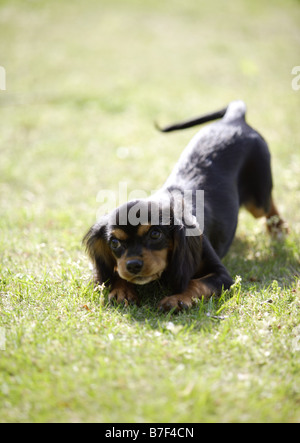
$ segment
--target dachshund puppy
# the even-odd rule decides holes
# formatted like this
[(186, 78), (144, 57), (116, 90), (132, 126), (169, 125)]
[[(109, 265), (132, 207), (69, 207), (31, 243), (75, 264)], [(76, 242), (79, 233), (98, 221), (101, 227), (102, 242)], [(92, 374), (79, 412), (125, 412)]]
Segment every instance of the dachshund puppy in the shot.
[(229, 289), (233, 282), (227, 270), (221, 262), (232, 242), (236, 231), (239, 209), (243, 204), (254, 217), (267, 217), (269, 232), (283, 232), (286, 224), (280, 217), (272, 198), (272, 180), (269, 149), (263, 138), (245, 122), (246, 107), (242, 101), (233, 101), (223, 110), (192, 120), (170, 126), (160, 130), (166, 132), (190, 127), (213, 120), (222, 119), (205, 127), (196, 134), (183, 152), (168, 179), (159, 191), (150, 198), (128, 202), (106, 215), (89, 230), (83, 241), (94, 267), (94, 278), (96, 283), (110, 285), (109, 299), (121, 303), (140, 303), (134, 285), (143, 285), (158, 279), (166, 280), (171, 289), (173, 295), (163, 298), (159, 304), (159, 308), (166, 311), (173, 310), (178, 311), (191, 307), (194, 299), (207, 299), (213, 295), (219, 296), (223, 290)]

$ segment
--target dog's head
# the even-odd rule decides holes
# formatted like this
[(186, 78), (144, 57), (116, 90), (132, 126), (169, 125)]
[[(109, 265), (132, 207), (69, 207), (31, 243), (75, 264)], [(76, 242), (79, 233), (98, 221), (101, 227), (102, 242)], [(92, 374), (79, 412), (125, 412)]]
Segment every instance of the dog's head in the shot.
[(201, 262), (202, 238), (200, 231), (196, 231), (197, 235), (186, 235), (187, 226), (175, 215), (173, 203), (166, 209), (159, 203), (146, 200), (139, 200), (123, 205), (104, 217), (91, 228), (84, 238), (84, 243), (94, 266), (96, 281), (100, 283), (111, 283), (118, 274), (123, 279), (135, 284), (143, 285), (158, 279), (164, 274), (174, 293), (180, 292), (185, 289), (190, 279), (196, 274)]

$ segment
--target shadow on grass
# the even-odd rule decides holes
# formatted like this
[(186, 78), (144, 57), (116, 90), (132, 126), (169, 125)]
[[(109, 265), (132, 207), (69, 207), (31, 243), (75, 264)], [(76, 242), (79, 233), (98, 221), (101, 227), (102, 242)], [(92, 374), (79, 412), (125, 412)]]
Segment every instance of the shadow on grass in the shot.
[(107, 297), (104, 298), (107, 302), (104, 308), (125, 315), (130, 321), (138, 323), (154, 330), (162, 331), (169, 330), (173, 333), (177, 333), (178, 327), (181, 332), (194, 330), (195, 331), (210, 331), (221, 322), (228, 317), (219, 312), (222, 308), (223, 303), (232, 297), (232, 291), (225, 291), (221, 297), (213, 297), (208, 301), (196, 300), (195, 305), (190, 309), (177, 312), (172, 311), (165, 312), (158, 309), (159, 302), (167, 295), (172, 295), (172, 292), (164, 285), (160, 281), (156, 281), (144, 286), (137, 286), (136, 288), (139, 296), (140, 306), (133, 305), (131, 306), (117, 305), (109, 303)]
[(277, 280), (283, 285), (288, 286), (294, 283), (296, 277), (300, 275), (299, 251), (296, 242), (291, 239), (291, 237), (287, 237), (281, 240), (276, 240), (266, 236), (261, 236), (257, 243), (257, 248), (253, 249), (253, 241), (246, 238), (236, 237), (228, 254), (223, 261), (225, 265), (228, 269), (232, 276), (239, 275), (242, 277), (243, 284), (250, 283), (257, 283), (259, 290), (259, 285), (264, 286), (269, 285), (273, 280)]

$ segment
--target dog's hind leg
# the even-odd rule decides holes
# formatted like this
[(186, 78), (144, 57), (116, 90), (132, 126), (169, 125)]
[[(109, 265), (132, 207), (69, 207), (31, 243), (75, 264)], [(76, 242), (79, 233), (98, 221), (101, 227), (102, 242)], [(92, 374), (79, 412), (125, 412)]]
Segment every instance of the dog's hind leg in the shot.
[(268, 214), (266, 214), (266, 219), (268, 232), (273, 236), (279, 237), (283, 234), (288, 234), (289, 230), (288, 225), (286, 221), (282, 219), (280, 215), (272, 197), (271, 196), (271, 201), (270, 208)]
[(252, 201), (245, 203), (245, 207), (255, 218), (266, 217), (266, 221), (267, 229), (270, 235), (277, 237), (279, 237), (289, 232), (288, 225), (286, 221), (282, 219), (277, 208), (275, 204), (272, 195), (270, 198), (270, 202), (268, 211), (263, 207), (258, 206)]
[(240, 205), (243, 205), (255, 218), (266, 217), (268, 231), (271, 235), (278, 236), (288, 232), (287, 224), (281, 217), (272, 197), (273, 179), (272, 181), (271, 160), (269, 150), (265, 141), (260, 137), (258, 133), (253, 132), (256, 143), (252, 146), (250, 155), (241, 171), (239, 178), (239, 189)]

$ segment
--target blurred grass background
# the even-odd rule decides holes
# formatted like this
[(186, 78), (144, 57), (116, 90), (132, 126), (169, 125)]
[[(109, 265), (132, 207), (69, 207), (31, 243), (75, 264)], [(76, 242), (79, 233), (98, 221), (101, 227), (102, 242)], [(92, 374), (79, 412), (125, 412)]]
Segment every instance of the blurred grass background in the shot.
[[(118, 1), (76, 1), (71, 3), (66, 1), (27, 1), (1, 2), (0, 23), (1, 38), (0, 43), (1, 65), (5, 67), (7, 90), (1, 92), (1, 121), (0, 206), (2, 223), (10, 222), (10, 230), (25, 226), (33, 220), (48, 228), (47, 238), (54, 226), (71, 229), (77, 245), (84, 228), (94, 222), (99, 206), (95, 199), (101, 188), (118, 191), (119, 181), (127, 181), (129, 191), (139, 189), (149, 192), (163, 183), (184, 147), (196, 130), (192, 130), (165, 137), (154, 130), (153, 121), (165, 123), (221, 108), (233, 99), (244, 99), (248, 107), (248, 121), (263, 134), (269, 143), (273, 158), (275, 194), (279, 207), (299, 232), (299, 147), (299, 133), (298, 128), (300, 93), (292, 89), (291, 69), (299, 63), (299, 6), (296, 1), (280, 2), (253, 1), (221, 2), (162, 2), (151, 0), (142, 3), (134, 0)], [(20, 247), (19, 239), (11, 234), (10, 243), (16, 239)], [(33, 241), (37, 233), (33, 230)]]
[[(292, 90), (292, 67), (300, 65), (300, 8), (297, 0), (239, 0), (231, 2), (212, 0), (0, 0), (0, 65), (6, 69), (6, 91), (0, 91), (0, 254), (1, 254), (1, 320), (7, 331), (7, 341), (14, 343), (5, 354), (2, 352), (4, 420), (17, 420), (24, 406), (21, 393), (33, 370), (31, 362), (38, 361), (39, 346), (54, 338), (57, 310), (84, 303), (90, 269), (81, 248), (81, 238), (95, 220), (99, 205), (96, 195), (103, 188), (118, 191), (119, 182), (127, 182), (129, 192), (136, 188), (148, 192), (162, 185), (184, 147), (195, 132), (195, 129), (167, 135), (158, 134), (153, 125), (155, 120), (163, 124), (195, 116), (223, 107), (233, 99), (243, 99), (248, 106), (248, 122), (261, 132), (271, 146), (276, 201), (292, 230), (284, 249), (270, 250), (262, 223), (241, 212), (238, 238), (225, 261), (232, 274), (268, 285), (275, 279), (291, 284), (299, 271), (299, 235), (300, 235), (300, 134), (299, 133), (300, 90)], [(68, 401), (77, 412), (74, 415), (65, 410), (61, 399), (57, 415), (54, 413), (56, 403), (49, 391), (40, 407), (33, 407), (38, 390), (44, 385), (36, 382), (28, 394), (29, 398), (20, 420), (86, 420), (95, 406), (91, 396), (82, 395), (82, 400)], [(26, 345), (15, 340), (15, 333), (32, 329), (32, 315), (42, 316), (45, 329)], [(134, 412), (112, 416), (117, 420), (159, 420), (169, 418), (147, 407), (138, 416)], [(13, 397), (8, 395), (12, 362), (15, 360), (24, 370)], [(66, 355), (82, 351), (79, 342), (89, 337), (92, 331), (82, 331), (73, 350), (65, 349)], [(144, 330), (132, 325), (127, 338), (141, 333), (141, 343), (150, 340)], [(47, 322), (42, 314), (48, 299), (56, 314)], [(102, 415), (99, 412), (89, 416), (94, 420), (108, 419), (112, 404), (108, 403)], [(218, 413), (211, 410), (206, 418), (217, 422), (226, 408), (222, 403)], [(60, 379), (65, 379), (68, 395), (77, 377), (68, 379), (67, 367)], [(139, 365), (142, 374), (153, 358), (151, 354)], [(176, 418), (197, 420), (197, 410), (189, 416), (186, 412)], [(128, 319), (122, 316), (115, 322), (128, 330)], [(239, 420), (238, 407), (225, 420)], [(254, 408), (244, 416), (259, 420)], [(271, 417), (272, 402), (263, 417)], [(73, 324), (62, 333), (73, 334)], [(24, 369), (24, 351), (30, 356)], [(81, 413), (85, 401), (91, 409)], [(47, 400), (54, 408), (47, 413)], [(295, 421), (295, 414), (283, 416)], [(95, 354), (99, 343), (95, 337)], [(67, 394), (62, 388), (59, 397)], [(56, 363), (64, 367), (65, 360)], [(145, 388), (145, 398), (151, 394)], [(119, 397), (113, 399), (123, 405)]]

